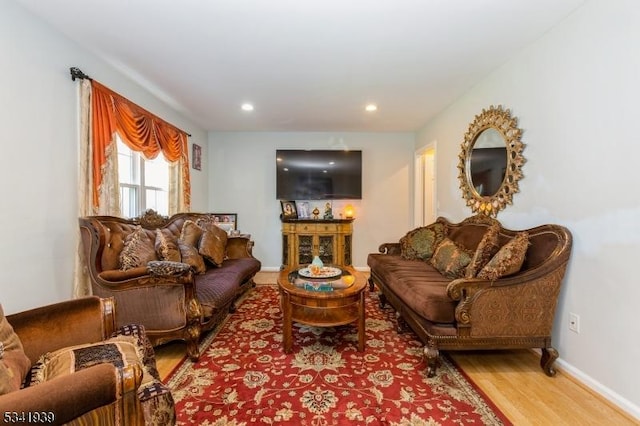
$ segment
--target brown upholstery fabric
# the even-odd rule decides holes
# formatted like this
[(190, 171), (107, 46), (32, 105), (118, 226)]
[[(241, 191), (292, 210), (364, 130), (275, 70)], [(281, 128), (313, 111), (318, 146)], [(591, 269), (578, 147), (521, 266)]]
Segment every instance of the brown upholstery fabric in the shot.
[(203, 308), (205, 318), (209, 317), (223, 306), (231, 301), (237, 294), (239, 286), (260, 270), (261, 264), (256, 258), (240, 258), (238, 259), (228, 259), (224, 261), (222, 268), (209, 268), (205, 274), (196, 276), (195, 280), (197, 296), (201, 303)]
[(409, 260), (419, 259), (425, 261), (429, 260), (432, 256), (436, 248), (446, 235), (446, 230), (443, 224), (439, 223), (435, 223), (424, 227), (417, 228), (409, 232), (400, 239), (401, 251), (402, 257)]
[[(142, 364), (142, 348), (138, 349), (136, 337), (127, 336), (116, 336), (103, 342), (83, 344), (65, 348), (49, 353), (43, 354), (40, 359), (33, 367), (31, 371), (31, 378), (29, 386), (34, 386), (44, 382), (52, 380), (59, 376), (71, 374), (98, 364), (109, 363), (119, 367), (123, 367), (134, 364)], [(143, 367), (143, 385), (150, 383), (154, 379)]]
[(191, 246), (195, 247), (199, 247), (200, 239), (204, 231), (201, 227), (191, 220), (185, 220), (181, 231), (179, 239), (185, 243)]
[(25, 353), (21, 342), (14, 330), (5, 317), (2, 306), (0, 304), (0, 395), (15, 391), (19, 389), (29, 370), (31, 362)]
[(471, 260), (472, 252), (469, 251), (459, 246), (454, 242), (446, 237), (436, 249), (436, 250), (430, 261), (430, 265), (440, 272), (444, 276), (450, 279), (454, 279), (463, 277), (467, 267)]
[(181, 254), (182, 262), (189, 264), (192, 268), (196, 274), (203, 274), (206, 270), (206, 266), (203, 258), (199, 253), (197, 248), (185, 242), (181, 238), (178, 241), (178, 245)]
[(157, 257), (155, 249), (155, 238), (152, 240), (142, 227), (138, 227), (134, 231), (125, 238), (125, 243), (119, 258), (120, 260), (120, 270), (126, 270), (145, 265), (152, 260), (157, 260)]
[(181, 254), (177, 242), (177, 238), (168, 230), (156, 229), (156, 234), (155, 249), (159, 260), (165, 261), (180, 262), (181, 260)]
[(216, 266), (221, 266), (225, 258), (227, 239), (228, 237), (226, 232), (212, 223), (206, 225), (205, 230), (200, 240), (199, 253)]
[(455, 319), (455, 310), (456, 302), (448, 297), (446, 289), (448, 284), (451, 280), (441, 274), (433, 267), (426, 262), (418, 260), (407, 260), (398, 255), (391, 255), (375, 253), (368, 256), (368, 264), (372, 271), (376, 271), (380, 276), (404, 303), (417, 313), (430, 321), (437, 323), (452, 323)]
[(518, 272), (522, 267), (529, 243), (529, 234), (526, 232), (520, 232), (515, 235), (513, 239), (503, 246), (497, 253), (478, 274), (477, 277), (493, 281), (501, 277), (509, 275)]
[(499, 236), (500, 227), (499, 223), (495, 223), (488, 228), (478, 246), (466, 270), (465, 277), (470, 278), (476, 277), (478, 273), (500, 249)]

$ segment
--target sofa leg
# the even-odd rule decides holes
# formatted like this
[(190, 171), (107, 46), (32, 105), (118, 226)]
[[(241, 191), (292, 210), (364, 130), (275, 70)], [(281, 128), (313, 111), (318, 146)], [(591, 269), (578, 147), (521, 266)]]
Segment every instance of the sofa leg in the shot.
[(428, 378), (434, 377), (436, 373), (437, 368), (440, 364), (439, 355), (439, 351), (435, 345), (431, 344), (426, 344), (423, 350), (423, 353), (427, 363), (427, 372), (426, 374)]
[(198, 345), (200, 338), (201, 331), (199, 327), (189, 327), (187, 331), (186, 342), (187, 349), (187, 354), (192, 361), (194, 362), (198, 360), (200, 355)]
[(400, 335), (406, 332), (410, 329), (406, 322), (399, 312), (396, 312), (395, 315), (396, 315), (397, 327), (397, 331)]
[(374, 290), (375, 285), (373, 280), (372, 277), (369, 277), (368, 279), (369, 287), (369, 291), (371, 292), (375, 291)]
[(387, 300), (384, 294), (380, 292), (378, 293), (379, 299), (379, 305), (380, 309), (384, 309), (387, 303)]
[(559, 354), (557, 350), (551, 347), (547, 348), (541, 348), (542, 353), (540, 363), (540, 365), (545, 373), (550, 377), (554, 377), (557, 371), (553, 368), (553, 364), (559, 356)]

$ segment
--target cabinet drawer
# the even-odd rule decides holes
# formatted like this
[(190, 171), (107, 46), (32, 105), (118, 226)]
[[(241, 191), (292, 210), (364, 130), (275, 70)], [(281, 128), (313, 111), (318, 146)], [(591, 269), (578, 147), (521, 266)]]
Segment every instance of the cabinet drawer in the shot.
[(317, 229), (318, 224), (302, 223), (301, 224), (297, 224), (295, 230), (299, 233), (313, 233), (317, 232), (318, 228)]
[(338, 230), (338, 225), (336, 224), (317, 224), (315, 225), (318, 233), (336, 233)]

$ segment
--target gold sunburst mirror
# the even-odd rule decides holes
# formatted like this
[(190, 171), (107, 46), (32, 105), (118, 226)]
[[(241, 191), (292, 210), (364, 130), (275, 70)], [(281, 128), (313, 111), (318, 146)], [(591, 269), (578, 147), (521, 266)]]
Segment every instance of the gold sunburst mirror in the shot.
[(473, 212), (489, 216), (494, 216), (512, 202), (513, 195), (519, 191), (518, 181), (523, 177), (521, 168), (525, 161), (522, 152), (525, 146), (521, 141), (522, 130), (517, 127), (517, 119), (511, 116), (510, 111), (499, 106), (495, 107), (491, 105), (488, 109), (483, 109), (481, 114), (477, 115), (465, 134), (458, 163), (460, 185), (466, 204), (471, 207)]

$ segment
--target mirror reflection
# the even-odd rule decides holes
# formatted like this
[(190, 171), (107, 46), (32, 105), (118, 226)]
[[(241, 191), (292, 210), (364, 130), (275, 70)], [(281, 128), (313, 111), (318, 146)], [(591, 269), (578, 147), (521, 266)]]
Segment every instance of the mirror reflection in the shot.
[(485, 215), (494, 216), (512, 202), (513, 195), (519, 191), (518, 181), (523, 177), (521, 167), (525, 162), (522, 152), (525, 146), (520, 139), (522, 132), (517, 125), (517, 119), (511, 116), (510, 111), (499, 106), (492, 106), (475, 117), (464, 136), (458, 163), (460, 187), (462, 191), (462, 196), (473, 212)]
[(502, 135), (497, 129), (490, 127), (481, 132), (475, 140), (471, 154), (469, 167), (470, 177), (473, 187), (479, 196), (492, 196), (496, 194), (502, 185), (506, 173), (507, 165), (507, 152), (505, 140)]

